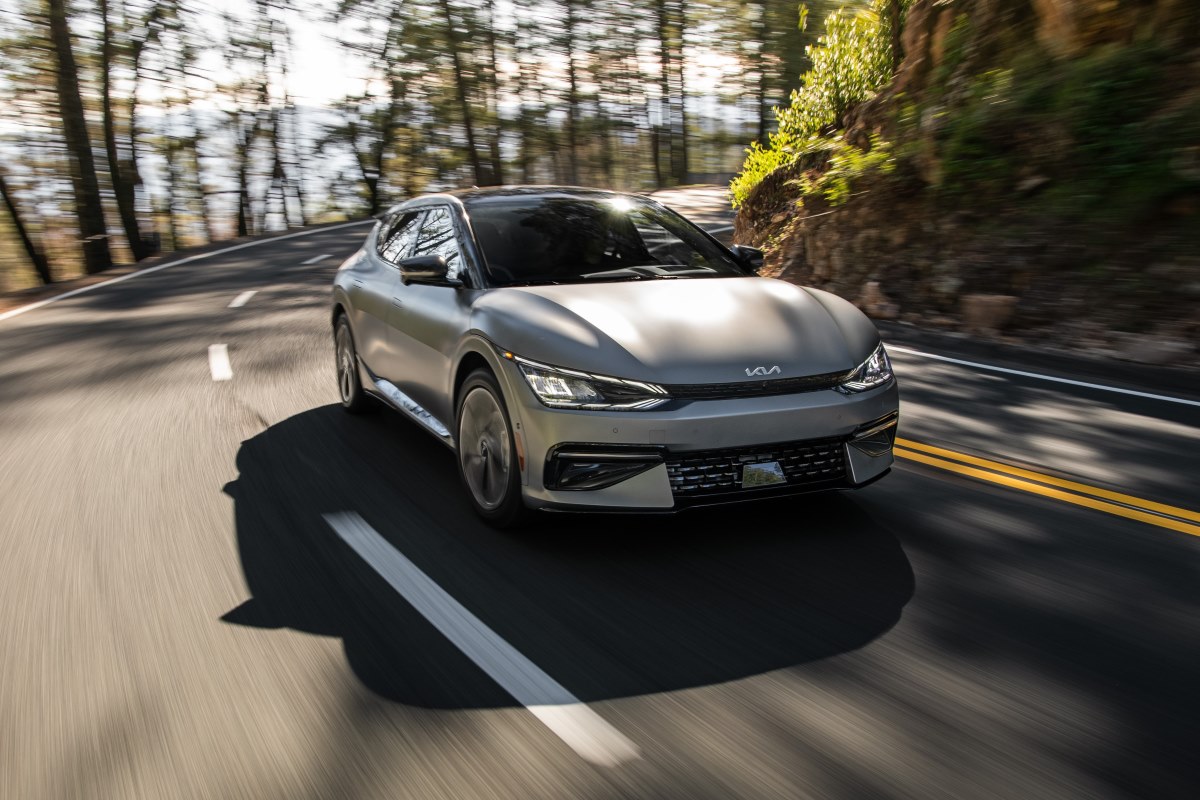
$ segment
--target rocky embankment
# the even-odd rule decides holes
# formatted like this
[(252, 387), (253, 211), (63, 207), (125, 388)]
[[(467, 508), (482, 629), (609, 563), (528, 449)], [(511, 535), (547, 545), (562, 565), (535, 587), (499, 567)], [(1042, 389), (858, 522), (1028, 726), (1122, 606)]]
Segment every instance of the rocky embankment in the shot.
[(888, 147), (892, 169), (851, 176), (849, 198), (835, 203), (800, 188), (830, 166), (819, 153), (767, 176), (740, 206), (734, 239), (765, 247), (769, 274), (834, 291), (855, 301), (873, 317), (1063, 348), (1082, 348), (1138, 362), (1200, 366), (1200, 9), (1185, 0), (1144, 0), (1120, 4), (1093, 0), (916, 0), (909, 9), (902, 37), (904, 56), (890, 85), (842, 119), (844, 139), (860, 148)]

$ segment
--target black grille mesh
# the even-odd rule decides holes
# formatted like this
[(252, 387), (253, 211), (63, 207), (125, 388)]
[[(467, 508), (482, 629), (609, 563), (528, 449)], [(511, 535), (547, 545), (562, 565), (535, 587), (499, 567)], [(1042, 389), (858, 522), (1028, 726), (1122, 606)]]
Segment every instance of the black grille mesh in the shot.
[(791, 394), (832, 389), (844, 382), (853, 373), (839, 372), (801, 377), (754, 381), (744, 381), (715, 384), (686, 384), (664, 385), (663, 387), (673, 398), (684, 399), (718, 399)]
[(832, 438), (746, 447), (667, 454), (666, 464), (673, 495), (681, 497), (748, 491), (758, 488), (743, 489), (740, 484), (743, 464), (777, 460), (783, 469), (787, 486), (799, 486), (829, 483), (845, 479), (844, 439)]

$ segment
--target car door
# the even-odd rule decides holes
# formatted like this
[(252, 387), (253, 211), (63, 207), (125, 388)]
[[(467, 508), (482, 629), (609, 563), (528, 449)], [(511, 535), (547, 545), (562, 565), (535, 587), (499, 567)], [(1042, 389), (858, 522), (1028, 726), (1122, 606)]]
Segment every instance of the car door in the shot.
[(410, 254), (415, 243), (424, 211), (398, 212), (382, 226), (377, 236), (374, 249), (356, 268), (349, 289), (352, 304), (355, 310), (354, 326), (355, 344), (361, 358), (376, 376), (392, 380), (400, 368), (389, 334), (389, 322), (396, 286), (401, 280), (396, 262)]
[[(396, 386), (450, 427), (453, 419), (452, 399), (448, 397), (452, 354), (469, 322), (468, 292), (452, 286), (401, 283), (397, 283), (389, 323), (393, 346), (402, 364), (402, 372), (397, 375)], [(429, 208), (410, 256), (442, 255), (448, 264), (448, 277), (457, 278), (464, 265), (459, 228), (455, 216), (447, 205)]]

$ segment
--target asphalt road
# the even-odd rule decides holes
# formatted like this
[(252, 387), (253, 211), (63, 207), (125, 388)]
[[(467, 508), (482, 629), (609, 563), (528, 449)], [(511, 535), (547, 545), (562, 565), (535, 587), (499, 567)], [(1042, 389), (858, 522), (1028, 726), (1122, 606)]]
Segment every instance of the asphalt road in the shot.
[[(1200, 785), (1200, 535), (1200, 523), (1179, 515), (1200, 507), (1200, 386), (1153, 386), (1154, 374), (1070, 362), (1029, 364), (1021, 355), (938, 342), (898, 328), (885, 330), (902, 384), (902, 433), (908, 454), (886, 479), (860, 492), (666, 518), (549, 516), (532, 532), (502, 536), (476, 522), (457, 483), (452, 453), (394, 413), (351, 418), (337, 408), (327, 302), (331, 274), (367, 230), (359, 225), (281, 239), (138, 276), (0, 322), (0, 798), (89, 798), (1194, 798)], [(633, 747), (607, 764), (555, 731), (536, 699), (519, 704), (345, 542), (325, 518), (348, 512)], [(1182, 404), (934, 359), (931, 355), (1180, 398)]]

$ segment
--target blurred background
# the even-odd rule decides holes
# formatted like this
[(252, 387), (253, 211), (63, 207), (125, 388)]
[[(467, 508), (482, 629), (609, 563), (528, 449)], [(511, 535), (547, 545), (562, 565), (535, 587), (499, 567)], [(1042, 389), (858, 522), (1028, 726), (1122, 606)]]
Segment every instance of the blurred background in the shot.
[[(429, 189), (507, 183), (556, 182), (641, 190), (698, 182), (728, 182), (740, 165), (745, 146), (775, 126), (773, 107), (784, 103), (808, 63), (806, 48), (816, 42), (819, 26), (803, 29), (796, 3), (773, 0), (738, 4), (669, 0), (654, 3), (520, 0), (420, 0), (416, 2), (197, 0), (3, 0), (3, 40), (0, 44), (0, 161), (8, 206), (0, 231), (5, 286), (15, 288), (207, 241), (375, 213), (397, 200)], [(824, 14), (837, 4), (817, 1), (810, 13)]]
[(12, 292), (211, 241), (370, 215), (419, 192), (471, 185), (565, 183), (644, 191), (701, 183), (730, 188), (738, 241), (768, 250), (768, 273), (847, 295), (876, 317), (1117, 348), (1143, 333), (1171, 341), (1161, 359), (1194, 356), (1200, 291), (1200, 14), (1190, 0), (812, 0), (639, 0), (450, 0), (293, 2), (289, 0), (0, 0), (0, 291)]

